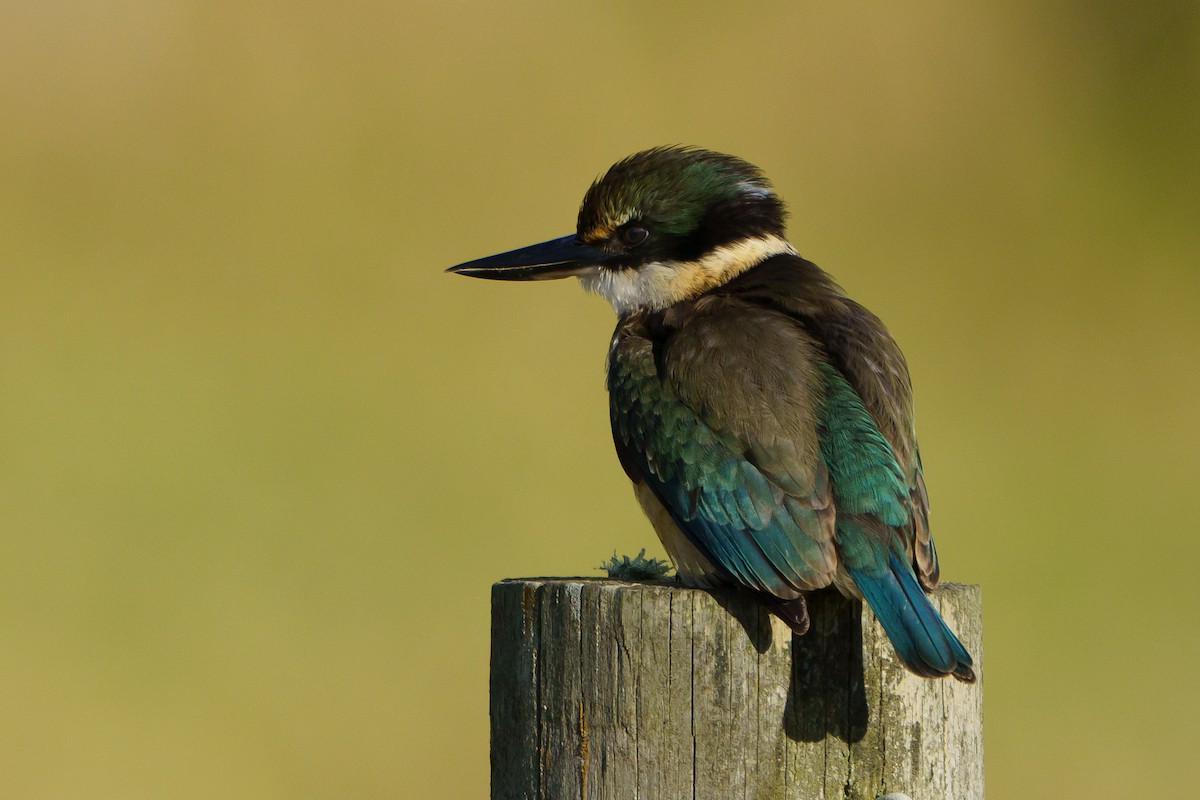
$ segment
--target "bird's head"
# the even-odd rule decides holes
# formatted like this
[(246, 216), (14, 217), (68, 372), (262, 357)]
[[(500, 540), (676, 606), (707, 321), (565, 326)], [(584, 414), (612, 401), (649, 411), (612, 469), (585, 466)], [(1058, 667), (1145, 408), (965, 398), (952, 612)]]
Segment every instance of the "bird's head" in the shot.
[(784, 238), (784, 206), (758, 168), (736, 157), (695, 148), (661, 147), (639, 152), (615, 164), (588, 189), (580, 209), (575, 234), (454, 266), (449, 271), (474, 277), (511, 280), (531, 280), (577, 276), (587, 289), (608, 298), (619, 315), (642, 309), (659, 309), (703, 293), (773, 255), (796, 252)]

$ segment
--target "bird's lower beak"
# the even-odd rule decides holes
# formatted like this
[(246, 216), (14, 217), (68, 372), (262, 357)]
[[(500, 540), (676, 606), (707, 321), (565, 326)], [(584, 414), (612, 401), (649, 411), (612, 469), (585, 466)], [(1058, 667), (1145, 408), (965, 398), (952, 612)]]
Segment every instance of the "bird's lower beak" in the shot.
[(576, 236), (570, 235), (449, 267), (446, 271), (473, 277), (498, 280), (535, 280), (564, 278), (580, 274), (604, 261), (605, 253), (598, 248), (578, 243)]

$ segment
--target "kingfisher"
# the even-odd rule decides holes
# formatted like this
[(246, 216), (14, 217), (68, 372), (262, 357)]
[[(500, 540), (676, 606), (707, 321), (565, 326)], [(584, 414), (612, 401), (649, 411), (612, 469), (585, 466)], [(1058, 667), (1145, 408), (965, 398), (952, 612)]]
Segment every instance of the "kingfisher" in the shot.
[(871, 606), (904, 666), (919, 676), (976, 680), (971, 656), (926, 596), (939, 582), (938, 559), (928, 523), (928, 501), (914, 422), (912, 388), (905, 357), (880, 319), (848, 296), (830, 275), (800, 255), (785, 237), (785, 206), (760, 169), (737, 157), (694, 147), (664, 146), (639, 152), (616, 163), (587, 189), (571, 235), (459, 264), (448, 272), (494, 280), (579, 279), (585, 289), (607, 298), (618, 318), (606, 359), (610, 417), (616, 452), (640, 502), (685, 586), (708, 588), (733, 585), (752, 592), (798, 635), (810, 627), (805, 594), (830, 586)]

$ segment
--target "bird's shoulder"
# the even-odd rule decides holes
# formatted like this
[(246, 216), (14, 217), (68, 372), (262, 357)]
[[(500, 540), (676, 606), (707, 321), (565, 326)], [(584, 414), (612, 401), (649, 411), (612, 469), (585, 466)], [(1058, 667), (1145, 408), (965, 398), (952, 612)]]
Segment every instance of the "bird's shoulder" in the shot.
[(918, 469), (915, 429), (913, 423), (912, 386), (907, 362), (899, 346), (881, 319), (864, 306), (850, 298), (830, 275), (808, 260), (795, 255), (786, 254), (770, 258), (721, 287), (720, 294), (750, 305), (771, 309), (788, 317), (807, 332), (818, 344), (822, 354), (845, 378), (896, 452), (897, 459), (910, 475)]
[(663, 310), (623, 320), (618, 326), (610, 353), (609, 380), (615, 418), (649, 408), (646, 401), (653, 396), (659, 427), (683, 433), (685, 418), (690, 425), (700, 425), (732, 452), (741, 454), (785, 491), (801, 496), (824, 491), (824, 468), (820, 458), (819, 424), (826, 388), (819, 345), (810, 334), (782, 313), (728, 296), (710, 295)]

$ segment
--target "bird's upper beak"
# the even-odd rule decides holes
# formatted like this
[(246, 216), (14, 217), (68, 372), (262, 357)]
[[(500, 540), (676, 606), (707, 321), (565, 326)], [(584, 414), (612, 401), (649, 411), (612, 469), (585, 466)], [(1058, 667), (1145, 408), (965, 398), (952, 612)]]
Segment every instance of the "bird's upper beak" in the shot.
[(474, 277), (498, 280), (535, 280), (564, 278), (580, 274), (604, 262), (606, 254), (599, 248), (579, 243), (574, 234), (467, 262), (448, 268), (447, 271)]

